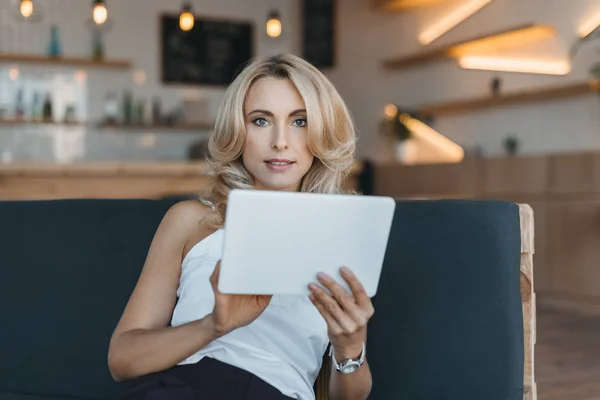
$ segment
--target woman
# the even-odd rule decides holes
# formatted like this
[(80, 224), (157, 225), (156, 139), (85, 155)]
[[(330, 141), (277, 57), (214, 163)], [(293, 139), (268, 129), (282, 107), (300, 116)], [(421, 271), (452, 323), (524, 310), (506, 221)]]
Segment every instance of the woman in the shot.
[(233, 188), (331, 193), (341, 193), (340, 185), (353, 163), (356, 137), (349, 112), (333, 86), (317, 69), (298, 57), (285, 55), (252, 61), (227, 89), (209, 145), (209, 161), (215, 173), (205, 202), (183, 201), (169, 209), (157, 230), (138, 282), (111, 339), (108, 359), (110, 371), (116, 381), (138, 379), (134, 386), (123, 394), (123, 399), (314, 399), (313, 385), (321, 367), (322, 358), (329, 344), (336, 369), (332, 367), (329, 389), (331, 399), (365, 399), (370, 391), (371, 376), (364, 352), (367, 322), (373, 313), (372, 303), (353, 274), (346, 270), (340, 272), (352, 289), (353, 297), (327, 276), (317, 277), (332, 295), (312, 283), (310, 297), (221, 294), (217, 288), (224, 218), (228, 192)]

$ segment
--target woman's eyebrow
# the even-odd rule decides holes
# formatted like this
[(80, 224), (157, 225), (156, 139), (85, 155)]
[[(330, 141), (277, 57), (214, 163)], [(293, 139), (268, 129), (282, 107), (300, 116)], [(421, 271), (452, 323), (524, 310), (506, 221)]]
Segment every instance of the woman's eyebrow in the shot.
[[(248, 116), (257, 113), (271, 116), (275, 115), (273, 113), (267, 110), (259, 109), (255, 109), (247, 114)], [(298, 109), (293, 111), (288, 115), (291, 116), (297, 115), (299, 114), (306, 113), (306, 110), (304, 109)]]
[(256, 113), (267, 114), (265, 115), (273, 116), (273, 113), (267, 110), (257, 109), (255, 109), (247, 114), (247, 115), (251, 115)]

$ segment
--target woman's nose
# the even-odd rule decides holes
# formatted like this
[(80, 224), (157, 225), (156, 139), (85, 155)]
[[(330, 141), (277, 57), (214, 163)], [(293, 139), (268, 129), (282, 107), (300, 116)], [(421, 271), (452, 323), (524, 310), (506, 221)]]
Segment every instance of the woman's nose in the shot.
[(276, 127), (274, 130), (274, 134), (273, 141), (272, 145), (274, 149), (280, 151), (284, 150), (288, 148), (288, 143), (287, 132), (285, 127)]

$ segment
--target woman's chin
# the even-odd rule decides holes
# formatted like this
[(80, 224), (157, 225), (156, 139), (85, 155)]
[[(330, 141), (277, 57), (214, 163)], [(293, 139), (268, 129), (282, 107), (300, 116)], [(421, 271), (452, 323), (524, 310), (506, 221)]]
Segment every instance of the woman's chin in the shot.
[(274, 179), (272, 180), (268, 180), (262, 181), (256, 180), (255, 184), (255, 188), (261, 190), (284, 191), (297, 191), (300, 186), (300, 181), (295, 181), (287, 179)]

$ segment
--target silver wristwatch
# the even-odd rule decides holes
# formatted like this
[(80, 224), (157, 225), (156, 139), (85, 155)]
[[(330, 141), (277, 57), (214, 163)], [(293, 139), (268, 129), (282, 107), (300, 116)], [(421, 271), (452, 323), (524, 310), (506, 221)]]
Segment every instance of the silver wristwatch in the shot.
[(335, 358), (334, 352), (333, 350), (333, 346), (331, 346), (330, 351), (331, 356), (336, 370), (343, 374), (349, 374), (354, 372), (361, 367), (364, 362), (366, 349), (363, 341), (362, 347), (362, 351), (359, 358), (357, 359), (350, 358), (342, 361), (338, 363)]

